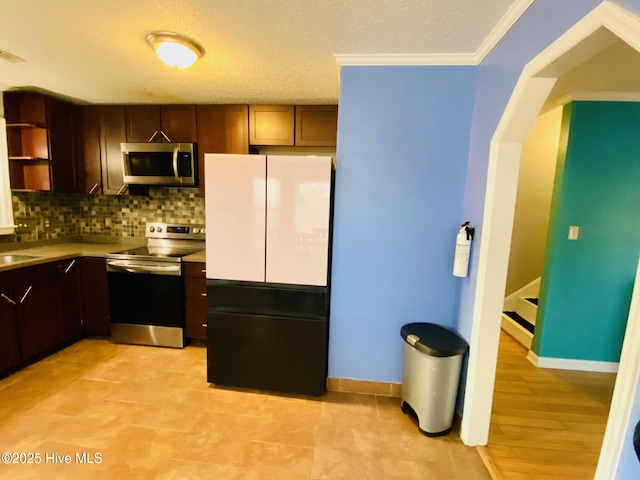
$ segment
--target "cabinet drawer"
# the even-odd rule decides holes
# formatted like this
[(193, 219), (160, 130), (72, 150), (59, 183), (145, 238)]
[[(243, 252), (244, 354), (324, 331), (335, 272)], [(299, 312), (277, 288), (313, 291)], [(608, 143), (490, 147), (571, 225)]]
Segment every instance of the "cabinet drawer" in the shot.
[(268, 316), (208, 313), (208, 347), (207, 351), (208, 381), (218, 385), (227, 385), (315, 395), (320, 395), (324, 392), (326, 379), (326, 341), (327, 329), (324, 321)]
[(206, 300), (207, 292), (206, 281), (203, 279), (185, 277), (184, 282), (185, 298), (187, 299), (187, 303), (193, 303), (198, 305), (202, 305), (206, 306)]
[(207, 329), (206, 325), (207, 321), (207, 315), (206, 308), (198, 308), (187, 306), (186, 312), (185, 329), (185, 334), (187, 338), (195, 339), (199, 340), (206, 341), (207, 337)]
[(185, 276), (188, 277), (200, 278), (205, 279), (206, 277), (205, 263), (201, 262), (184, 262), (183, 267)]
[(237, 313), (254, 313), (270, 315), (291, 316), (306, 318), (324, 319), (327, 314), (327, 297), (326, 288), (319, 287), (286, 286), (281, 284), (208, 280), (207, 285), (207, 301), (209, 309), (222, 312)]

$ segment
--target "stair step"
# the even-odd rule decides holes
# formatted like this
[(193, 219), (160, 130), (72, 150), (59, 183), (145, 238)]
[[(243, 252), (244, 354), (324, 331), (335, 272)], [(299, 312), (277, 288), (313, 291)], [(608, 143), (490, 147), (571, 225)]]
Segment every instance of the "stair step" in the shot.
[(533, 334), (523, 327), (504, 312), (503, 312), (502, 316), (501, 325), (502, 329), (519, 343), (527, 349), (531, 348), (533, 338)]
[(519, 316), (526, 320), (529, 324), (535, 325), (536, 321), (537, 313), (538, 306), (534, 303), (528, 300), (532, 297), (519, 297), (516, 303), (511, 307), (504, 308), (509, 311), (515, 311)]
[(537, 306), (539, 301), (539, 298), (534, 298), (528, 297), (524, 299), (531, 303), (532, 303)]
[(505, 311), (504, 314), (506, 315), (524, 328), (528, 331), (533, 334), (536, 327), (530, 322), (524, 318), (514, 311)]

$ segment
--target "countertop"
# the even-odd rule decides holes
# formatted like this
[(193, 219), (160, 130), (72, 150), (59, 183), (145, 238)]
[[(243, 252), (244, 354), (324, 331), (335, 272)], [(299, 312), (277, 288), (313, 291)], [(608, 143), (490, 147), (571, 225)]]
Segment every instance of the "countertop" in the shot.
[[(48, 241), (35, 242), (31, 245), (23, 243), (8, 244), (0, 246), (0, 255), (30, 255), (36, 258), (5, 264), (0, 263), (0, 272), (14, 269), (77, 257), (104, 257), (108, 254), (118, 252), (130, 248), (146, 245), (146, 239), (111, 237), (98, 237), (85, 236), (81, 237), (73, 237)], [(205, 250), (183, 257), (183, 261), (192, 262), (205, 262)]]

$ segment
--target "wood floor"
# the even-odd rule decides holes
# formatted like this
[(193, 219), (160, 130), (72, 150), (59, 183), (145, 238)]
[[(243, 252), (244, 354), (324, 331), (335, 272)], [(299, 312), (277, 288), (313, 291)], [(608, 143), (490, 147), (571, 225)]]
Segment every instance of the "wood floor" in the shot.
[(544, 369), (534, 367), (526, 358), (527, 350), (505, 333), (501, 332), (494, 398), (489, 439), (486, 451), (502, 480), (554, 480), (593, 479), (597, 464), (609, 411), (616, 374)]

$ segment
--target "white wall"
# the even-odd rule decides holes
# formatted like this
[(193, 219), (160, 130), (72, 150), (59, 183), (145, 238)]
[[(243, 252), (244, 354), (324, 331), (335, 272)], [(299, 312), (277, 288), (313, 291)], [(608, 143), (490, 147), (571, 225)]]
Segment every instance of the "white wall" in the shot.
[(562, 115), (562, 107), (558, 107), (538, 117), (523, 145), (511, 247), (505, 296), (510, 294), (541, 276), (542, 272), (555, 174)]

